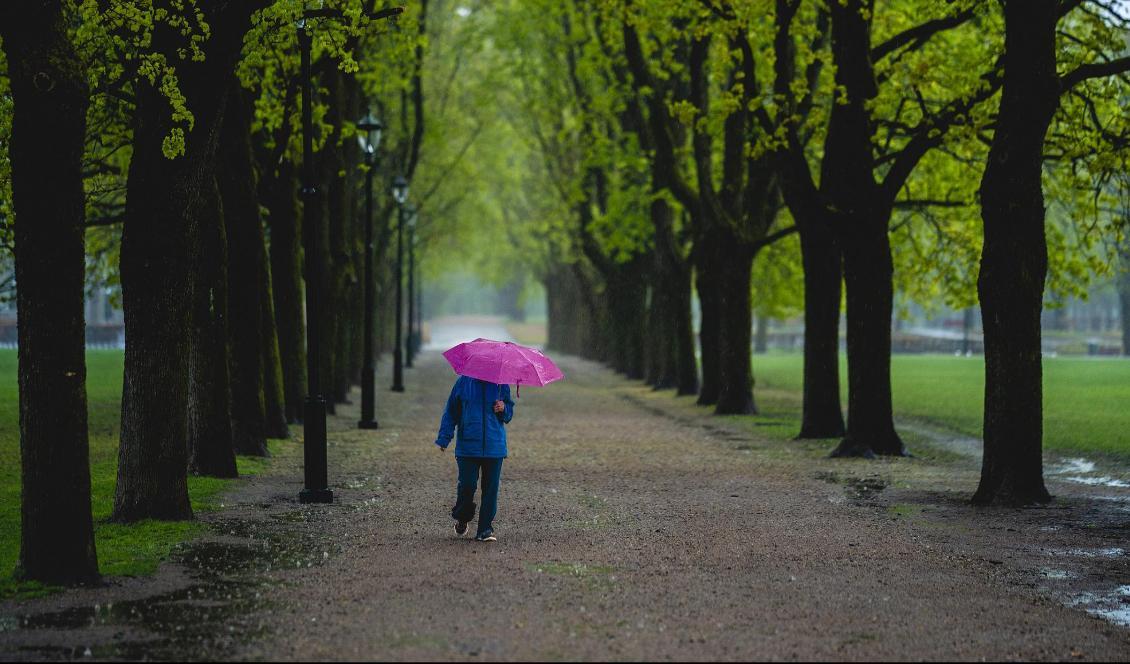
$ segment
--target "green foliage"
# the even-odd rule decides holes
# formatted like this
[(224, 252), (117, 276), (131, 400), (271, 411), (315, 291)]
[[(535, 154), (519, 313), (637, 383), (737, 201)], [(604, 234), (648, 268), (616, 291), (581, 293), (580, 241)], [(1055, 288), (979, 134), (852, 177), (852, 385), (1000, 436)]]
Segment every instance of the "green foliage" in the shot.
[[(614, 262), (626, 261), (652, 244), (648, 207), (654, 195), (647, 175), (651, 156), (623, 124), (630, 105), (649, 93), (626, 78), (621, 29), (625, 20), (635, 27), (671, 110), (685, 130), (676, 145), (681, 165), (694, 180), (688, 137), (695, 126), (720, 141), (726, 118), (739, 109), (742, 92), (757, 89), (749, 108), (773, 118), (776, 129), (752, 131), (747, 149), (752, 155), (780, 145), (785, 127), (797, 126), (816, 173), (829, 111), (837, 96), (827, 39), (821, 39), (823, 0), (802, 1), (790, 32), (796, 71), (785, 96), (773, 90), (775, 2), (771, 0), (608, 2), (573, 0), (429, 1), (427, 35), (417, 30), (423, 3), (407, 3), (401, 19), (374, 24), (363, 14), (364, 0), (331, 0), (323, 5), (341, 16), (308, 20), (315, 64), (328, 61), (356, 78), (368, 103), (386, 123), (384, 158), (378, 167), (382, 179), (403, 166), (414, 121), (407, 107), (420, 48), (423, 54), (424, 146), (412, 190), (419, 206), (425, 271), (441, 271), (447, 257), (469, 257), (485, 282), (500, 284), (516, 271), (540, 276), (552, 263), (585, 260), (585, 234), (600, 255)], [(73, 39), (88, 71), (92, 91), (86, 152), (88, 274), (91, 287), (116, 289), (119, 233), (130, 153), (133, 96), (140, 81), (156, 86), (167, 101), (173, 127), (163, 147), (170, 158), (181, 154), (195, 113), (177, 85), (177, 66), (209, 57), (208, 7), (199, 0), (73, 0)], [(1050, 298), (1083, 293), (1093, 278), (1108, 275), (1122, 227), (1112, 213), (1127, 165), (1126, 77), (1089, 79), (1064, 95), (1049, 137), (1045, 187), (1049, 203)], [(995, 96), (959, 118), (908, 179), (891, 225), (897, 284), (904, 301), (961, 306), (974, 302), (980, 235), (977, 189), (995, 114)], [(875, 124), (874, 147), (881, 161), (906, 147), (911, 129), (949, 103), (977, 93), (1002, 50), (1002, 21), (998, 3), (973, 0), (880, 0), (870, 13), (874, 45), (926, 21), (973, 9), (970, 21), (876, 59), (878, 95), (867, 104)], [(255, 15), (237, 74), (254, 97), (256, 143), (294, 163), (300, 159), (297, 22), (306, 5), (302, 0), (274, 0)], [(1060, 73), (1115, 57), (1126, 50), (1126, 21), (1089, 2), (1060, 22)], [(691, 36), (713, 36), (707, 68), (712, 82), (710, 106), (704, 114), (687, 98), (681, 54)], [(315, 149), (322, 150), (327, 139), (353, 140), (351, 122), (337, 132), (328, 122), (327, 90), (319, 86), (314, 95)], [(795, 300), (796, 285), (778, 277), (791, 272), (788, 264), (760, 268), (754, 290), (763, 301), (780, 286), (782, 301)], [(10, 168), (5, 150), (0, 152), (0, 247), (12, 248)], [(747, 35), (755, 53), (753, 79), (733, 67), (741, 55), (729, 42), (740, 31)], [(10, 136), (11, 100), (0, 72), (0, 146)], [(173, 37), (173, 49), (155, 49), (154, 34), (162, 29)], [(762, 260), (791, 260), (792, 252), (763, 252)], [(590, 220), (582, 229), (576, 217), (584, 206)], [(601, 195), (594, 195), (594, 172), (603, 178)], [(802, 114), (794, 102), (808, 99), (812, 107)], [(714, 174), (721, 169), (721, 150), (715, 150)]]
[(763, 248), (754, 262), (751, 278), (753, 311), (757, 315), (777, 319), (784, 319), (803, 314), (804, 308), (804, 290), (803, 267), (801, 263), (799, 236), (794, 234)]

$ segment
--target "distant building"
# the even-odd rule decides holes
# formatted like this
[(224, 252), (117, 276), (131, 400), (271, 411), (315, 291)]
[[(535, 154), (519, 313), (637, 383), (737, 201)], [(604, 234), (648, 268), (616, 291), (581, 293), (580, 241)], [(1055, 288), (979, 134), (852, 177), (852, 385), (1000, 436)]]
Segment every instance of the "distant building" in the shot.
[[(86, 324), (86, 343), (88, 347), (103, 347), (124, 348), (124, 316), (121, 310), (113, 305), (108, 288), (98, 288), (88, 291), (85, 302), (84, 313)], [(13, 298), (6, 301), (0, 301), (0, 347), (14, 348), (17, 344), (18, 336), (17, 324), (18, 316), (16, 302)]]

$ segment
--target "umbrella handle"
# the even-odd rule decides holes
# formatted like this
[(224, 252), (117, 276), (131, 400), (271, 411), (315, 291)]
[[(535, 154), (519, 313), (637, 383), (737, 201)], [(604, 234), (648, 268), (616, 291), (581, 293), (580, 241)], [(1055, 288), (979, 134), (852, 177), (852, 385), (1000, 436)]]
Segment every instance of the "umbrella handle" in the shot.
[(519, 380), (517, 381), (516, 382), (516, 398), (520, 398), (520, 380)]

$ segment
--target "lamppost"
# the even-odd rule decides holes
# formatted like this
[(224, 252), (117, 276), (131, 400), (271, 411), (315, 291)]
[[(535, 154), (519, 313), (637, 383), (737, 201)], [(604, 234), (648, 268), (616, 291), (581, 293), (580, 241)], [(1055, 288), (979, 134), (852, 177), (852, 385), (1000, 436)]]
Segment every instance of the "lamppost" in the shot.
[[(317, 204), (318, 190), (313, 178), (312, 81), (311, 64), (312, 36), (307, 28), (310, 19), (339, 19), (345, 16), (340, 10), (322, 7), (303, 11), (297, 23), (297, 40), (300, 52), (300, 74), (302, 78), (302, 113), (303, 157), (300, 195), (303, 202), (303, 229), (306, 313), (307, 395), (304, 402), (303, 433), (304, 463), (304, 488), (300, 491), (299, 500), (303, 503), (333, 503), (333, 492), (328, 487), (326, 436), (326, 401), (321, 389), (319, 377), (321, 304), (318, 293), (322, 280), (322, 268), (318, 245), (319, 229), (315, 228), (312, 208)], [(403, 13), (402, 6), (366, 13), (370, 20), (379, 20)]]
[(416, 357), (416, 334), (414, 330), (416, 318), (416, 208), (412, 206), (408, 218), (408, 361), (404, 364), (411, 369), (412, 359)]
[(303, 79), (302, 94), (303, 153), (301, 197), (303, 202), (304, 263), (306, 283), (305, 293), (307, 317), (307, 395), (304, 402), (304, 487), (299, 496), (301, 503), (328, 503), (333, 501), (333, 493), (328, 487), (326, 440), (326, 402), (320, 388), (319, 361), (321, 309), (318, 294), (322, 279), (318, 244), (319, 234), (314, 225), (313, 207), (317, 205), (318, 191), (314, 181), (312, 147), (311, 56), (312, 37), (307, 28), (306, 15), (299, 21), (297, 34), (300, 51), (301, 75)]
[(375, 402), (374, 383), (375, 379), (373, 342), (374, 292), (372, 266), (374, 249), (373, 240), (373, 180), (376, 170), (377, 154), (382, 134), (383, 124), (370, 113), (356, 123), (358, 131), (358, 140), (363, 151), (366, 167), (365, 246), (364, 269), (364, 359), (362, 371), (361, 400), (361, 418), (357, 426), (362, 429), (378, 429), (378, 423), (375, 417)]
[(402, 335), (403, 325), (402, 315), (403, 311), (403, 234), (406, 212), (406, 204), (408, 196), (408, 182), (403, 176), (397, 175), (392, 184), (392, 194), (398, 206), (397, 243), (397, 256), (395, 277), (396, 283), (395, 341), (394, 345), (393, 380), (392, 391), (404, 392), (403, 377), (403, 339)]

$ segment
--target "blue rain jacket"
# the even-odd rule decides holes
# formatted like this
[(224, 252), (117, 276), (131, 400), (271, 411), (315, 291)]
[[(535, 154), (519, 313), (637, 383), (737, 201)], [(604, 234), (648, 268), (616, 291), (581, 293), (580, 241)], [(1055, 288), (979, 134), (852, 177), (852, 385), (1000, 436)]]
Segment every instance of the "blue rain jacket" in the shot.
[[(440, 422), (439, 430), (435, 444), (444, 449), (448, 447), (458, 426), (458, 434), (455, 455), (461, 457), (505, 458), (507, 454), (507, 436), (505, 426), (513, 417), (514, 403), (511, 399), (509, 386), (496, 384), (460, 375), (453, 387)], [(495, 400), (503, 400), (505, 407), (503, 413), (494, 413), (493, 408)]]

